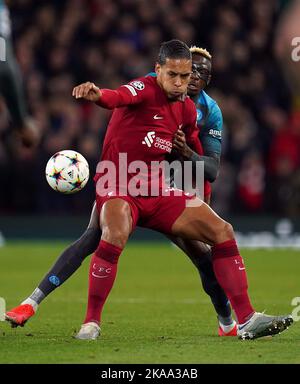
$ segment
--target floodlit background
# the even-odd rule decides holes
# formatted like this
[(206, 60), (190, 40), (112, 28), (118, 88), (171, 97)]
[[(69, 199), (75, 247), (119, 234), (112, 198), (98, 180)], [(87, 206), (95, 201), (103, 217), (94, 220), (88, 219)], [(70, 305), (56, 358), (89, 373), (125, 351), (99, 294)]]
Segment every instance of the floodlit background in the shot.
[[(73, 86), (85, 81), (92, 81), (101, 87), (116, 87), (153, 69), (161, 42), (174, 38), (209, 49), (213, 57), (213, 78), (206, 91), (220, 104), (224, 119), (223, 154), (220, 176), (213, 185), (212, 205), (218, 213), (233, 223), (248, 273), (249, 291), (255, 309), (272, 314), (294, 313), (300, 314), (299, 270), (300, 262), (299, 251), (286, 248), (300, 246), (300, 0), (293, 0), (60, 0), (11, 0), (9, 5), (11, 17), (13, 46), (24, 82), (26, 106), (42, 132), (42, 144), (35, 150), (27, 149), (13, 136), (6, 107), (0, 97), (0, 301), (11, 310), (32, 292), (71, 239), (75, 239), (85, 229), (94, 198), (94, 188), (92, 177), (85, 188), (74, 196), (59, 195), (48, 186), (44, 172), (49, 157), (59, 150), (74, 149), (83, 154), (89, 162), (92, 176), (101, 153), (101, 146), (110, 113), (92, 104), (74, 100), (71, 96)], [(0, 321), (0, 363), (300, 363), (300, 339), (297, 321), (287, 332), (274, 338), (242, 343), (234, 338), (218, 338), (217, 333), (217, 320), (209, 298), (203, 291), (197, 271), (184, 254), (169, 243), (155, 242), (164, 238), (152, 231), (139, 229), (126, 247), (120, 259), (118, 277), (104, 310), (101, 337), (97, 342), (83, 343), (72, 338), (84, 318), (87, 296), (89, 257), (74, 276), (47, 298), (34, 317), (22, 329), (10, 329), (8, 325)], [(243, 249), (244, 246), (269, 249)]]
[[(213, 57), (213, 75), (211, 83), (206, 90), (220, 104), (224, 119), (223, 154), (220, 176), (213, 186), (212, 204), (219, 214), (229, 217), (247, 217), (244, 221), (237, 220), (238, 227), (251, 222), (249, 229), (256, 228), (257, 217), (263, 217), (265, 229), (275, 231), (274, 222), (291, 233), (298, 227), (297, 220), (300, 215), (300, 70), (300, 63), (291, 59), (300, 59), (300, 52), (292, 43), (293, 38), (300, 36), (299, 13), (299, 2), (286, 0), (253, 1), (247, 0), (152, 0), (86, 0), (52, 1), (16, 0), (10, 2), (14, 48), (24, 80), (28, 110), (36, 120), (42, 133), (42, 144), (35, 150), (27, 150), (16, 141), (12, 143), (9, 132), (9, 117), (1, 100), (0, 135), (0, 215), (8, 220), (15, 215), (62, 216), (87, 216), (94, 198), (92, 177), (85, 190), (74, 196), (62, 196), (52, 191), (46, 183), (44, 171), (48, 158), (58, 150), (71, 149), (79, 151), (87, 158), (93, 176), (100, 154), (101, 146), (110, 112), (89, 103), (75, 101), (71, 96), (72, 87), (80, 82), (91, 81), (102, 87), (117, 87), (131, 79), (144, 75), (153, 69), (160, 42), (177, 37), (190, 45), (195, 44), (208, 49)], [(281, 222), (281, 218), (293, 220)]]

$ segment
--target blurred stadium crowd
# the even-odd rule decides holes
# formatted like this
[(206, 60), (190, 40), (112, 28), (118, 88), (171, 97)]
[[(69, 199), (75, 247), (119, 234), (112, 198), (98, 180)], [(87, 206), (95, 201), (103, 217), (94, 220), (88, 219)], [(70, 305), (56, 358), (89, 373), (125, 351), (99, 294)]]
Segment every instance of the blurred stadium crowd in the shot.
[(220, 214), (243, 213), (273, 213), (289, 216), (300, 215), (300, 113), (295, 106), (295, 99), (288, 88), (283, 67), (279, 65), (274, 53), (276, 26), (280, 20), (283, 4), (276, 0), (261, 1), (241, 0), (117, 0), (53, 0), (49, 1), (15, 0), (10, 5), (15, 52), (23, 75), (28, 106), (42, 133), (42, 143), (34, 150), (27, 149), (7, 135), (8, 119), (1, 104), (0, 134), (3, 139), (0, 143), (0, 170), (1, 174), (0, 213), (49, 213), (53, 212), (86, 213), (93, 200), (93, 184), (91, 180), (84, 191), (72, 197), (60, 197), (45, 183), (44, 170), (48, 158), (58, 150), (75, 149), (82, 153), (89, 162), (93, 173), (100, 154), (101, 144), (110, 113), (94, 105), (73, 100), (71, 96), (72, 87), (80, 82), (93, 81), (99, 86), (115, 88), (131, 79), (145, 74), (153, 69), (160, 42), (173, 38), (181, 39), (190, 45), (194, 44), (207, 48), (213, 56), (213, 77), (207, 93), (216, 99), (222, 109), (224, 120), (223, 155), (220, 175), (213, 187), (213, 205)]

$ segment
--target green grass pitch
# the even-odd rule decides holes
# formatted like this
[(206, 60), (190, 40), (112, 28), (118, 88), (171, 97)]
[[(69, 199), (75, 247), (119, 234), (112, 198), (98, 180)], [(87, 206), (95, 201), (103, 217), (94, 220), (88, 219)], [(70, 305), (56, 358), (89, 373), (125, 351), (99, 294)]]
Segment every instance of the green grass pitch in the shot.
[[(0, 321), (0, 363), (188, 363), (300, 363), (300, 322), (295, 322), (290, 329), (278, 336), (251, 341), (240, 341), (235, 338), (221, 338), (217, 336), (216, 316), (209, 299), (203, 291), (197, 272), (183, 253), (167, 243), (129, 243), (120, 259), (117, 280), (104, 309), (102, 320), (102, 336), (96, 341), (80, 341), (72, 337), (79, 328), (84, 317), (87, 295), (87, 282), (89, 259), (85, 260), (80, 270), (68, 281), (45, 300), (34, 317), (23, 328), (11, 329), (8, 323)], [(291, 305), (292, 298), (300, 296), (300, 252), (291, 250), (242, 250), (248, 274), (250, 295), (256, 310), (274, 314), (290, 313), (296, 308)], [(19, 243), (11, 243), (0, 249), (0, 296), (6, 299), (7, 310), (12, 308), (32, 292), (66, 244), (62, 243)]]

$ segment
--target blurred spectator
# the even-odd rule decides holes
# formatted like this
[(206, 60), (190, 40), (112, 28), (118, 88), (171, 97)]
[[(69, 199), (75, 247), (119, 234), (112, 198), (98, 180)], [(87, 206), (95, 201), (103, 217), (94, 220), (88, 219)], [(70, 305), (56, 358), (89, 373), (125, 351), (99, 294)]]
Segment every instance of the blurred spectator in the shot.
[(240, 203), (240, 209), (235, 212), (238, 212), (241, 208), (249, 212), (260, 212), (262, 208), (264, 202), (265, 182), (265, 171), (263, 162), (261, 156), (259, 152), (253, 151), (246, 155), (243, 160), (242, 165), (239, 171), (237, 189), (237, 196)]
[[(10, 175), (9, 191), (24, 190), (23, 201), (16, 194), (1, 191), (0, 212), (49, 212), (56, 210), (72, 213), (87, 213), (94, 197), (92, 180), (78, 196), (69, 196), (65, 200), (47, 186), (44, 175), (44, 168), (49, 157), (59, 149), (76, 149), (88, 159), (93, 174), (100, 154), (101, 146), (110, 112), (84, 102), (75, 102), (71, 97), (71, 89), (75, 84), (89, 80), (102, 86), (115, 88), (131, 79), (145, 74), (153, 69), (160, 42), (173, 38), (179, 38), (187, 43), (206, 47), (213, 55), (213, 77), (208, 93), (218, 101), (224, 116), (223, 162), (220, 175), (213, 187), (213, 203), (218, 212), (229, 213), (238, 207), (238, 213), (263, 212), (283, 213), (281, 206), (290, 194), (299, 193), (300, 177), (294, 177), (300, 166), (300, 132), (298, 116), (291, 114), (291, 102), (289, 92), (284, 80), (285, 75), (277, 64), (272, 50), (277, 22), (281, 19), (279, 0), (260, 1), (238, 0), (149, 0), (46, 0), (39, 2), (31, 0), (16, 0), (11, 3), (14, 39), (18, 59), (26, 82), (27, 98), (32, 113), (41, 127), (43, 140), (38, 152), (30, 152), (20, 149), (20, 143), (16, 143), (18, 151), (14, 150), (13, 145), (0, 143), (0, 172), (5, 176)], [(4, 137), (8, 117), (0, 102), (0, 136)], [(291, 214), (292, 209), (289, 204), (285, 204), (285, 214)], [(283, 51), (279, 41), (277, 51)], [(300, 212), (299, 197), (296, 204)], [(274, 182), (274, 187), (270, 188), (270, 182)]]
[(300, 176), (300, 112), (295, 112), (290, 117), (286, 124), (277, 131), (271, 144), (269, 162), (269, 176), (270, 182), (269, 184), (273, 186), (272, 191), (269, 191), (269, 205), (271, 210), (279, 212), (287, 216), (292, 216), (299, 215), (300, 199), (300, 186), (299, 182)]

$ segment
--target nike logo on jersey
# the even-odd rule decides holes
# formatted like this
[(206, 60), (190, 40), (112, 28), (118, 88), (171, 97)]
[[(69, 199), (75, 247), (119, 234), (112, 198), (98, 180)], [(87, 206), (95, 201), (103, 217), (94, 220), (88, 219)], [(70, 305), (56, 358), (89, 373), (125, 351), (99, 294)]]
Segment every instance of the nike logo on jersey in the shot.
[(153, 116), (153, 119), (158, 120), (159, 119), (163, 119), (163, 117), (162, 116), (158, 116), (157, 114)]

